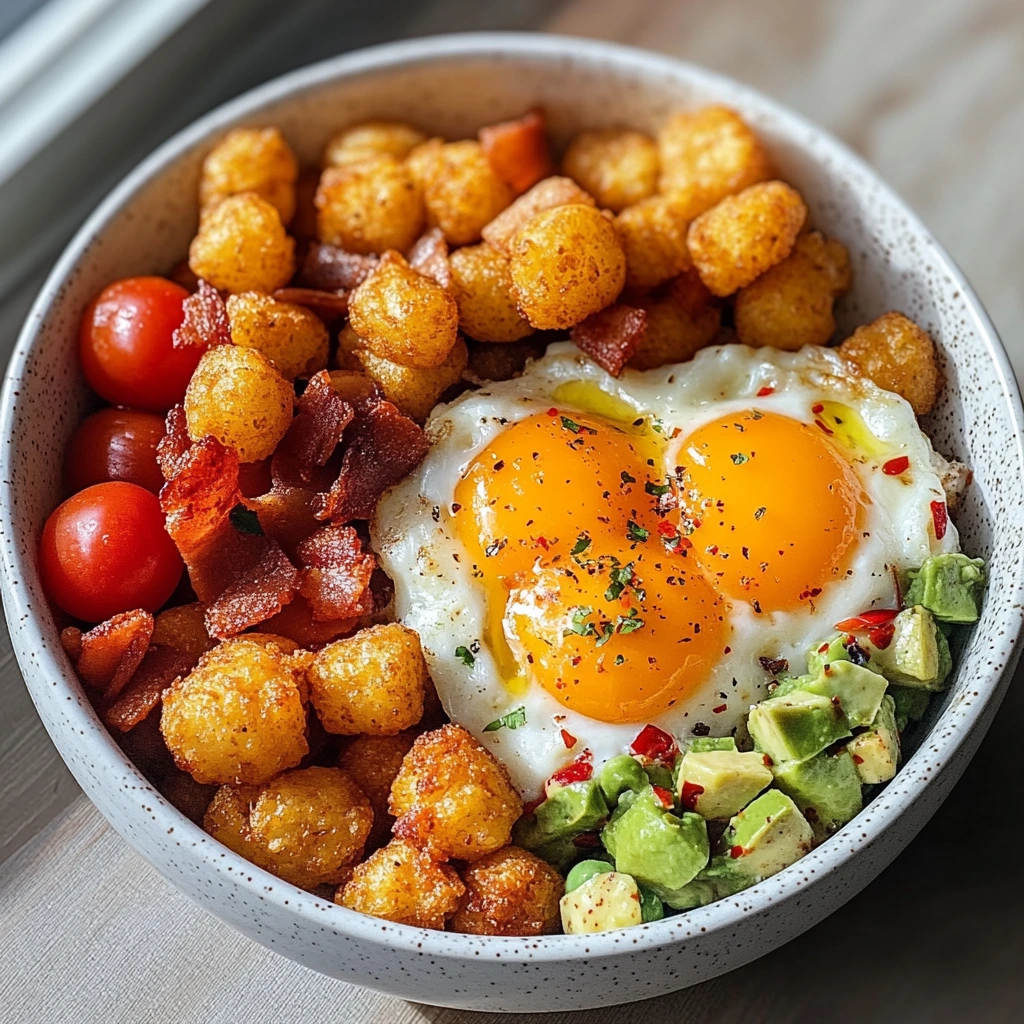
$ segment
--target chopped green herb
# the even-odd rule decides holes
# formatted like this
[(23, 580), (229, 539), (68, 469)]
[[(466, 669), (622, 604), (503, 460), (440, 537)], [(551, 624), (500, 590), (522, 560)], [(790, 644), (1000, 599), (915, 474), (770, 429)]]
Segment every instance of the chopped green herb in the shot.
[(636, 478), (632, 476), (626, 471), (622, 471), (620, 475), (623, 486), (624, 485), (636, 482)]
[(659, 433), (664, 433), (663, 425), (663, 421), (659, 418), (654, 418), (651, 424), (652, 430), (653, 430)]
[(571, 616), (571, 624), (569, 628), (563, 631), (563, 636), (567, 636), (573, 634), (584, 636), (596, 635), (596, 630), (593, 623), (586, 621), (588, 616), (592, 614), (593, 610), (592, 606), (581, 606), (570, 608)]
[(575, 422), (567, 416), (561, 416), (560, 418), (563, 429), (568, 430), (575, 434), (579, 433), (581, 428), (579, 424)]
[(574, 556), (581, 554), (587, 550), (591, 543), (591, 539), (584, 533), (580, 533), (570, 553)]
[(488, 732), (496, 731), (502, 728), (507, 728), (514, 730), (526, 724), (526, 717), (525, 706), (521, 706), (505, 714), (496, 719), (485, 726), (483, 731)]
[(239, 503), (230, 510), (229, 519), (233, 527), (240, 533), (255, 535), (263, 535), (264, 532), (256, 512)]
[(623, 567), (612, 569), (609, 574), (611, 582), (605, 593), (605, 599), (609, 601), (617, 600), (625, 587), (633, 582), (633, 565), (630, 563)]
[(616, 623), (617, 631), (621, 634), (628, 634), (640, 628), (644, 625), (644, 621), (638, 617), (636, 609), (631, 608), (628, 616), (619, 616)]
[(617, 654), (614, 660), (614, 664), (617, 666), (624, 664), (625, 660), (624, 656), (621, 654)]
[(467, 667), (472, 667), (475, 663), (475, 658), (472, 652), (465, 646), (460, 646), (456, 648), (455, 653), (456, 657), (462, 661)]
[(748, 461), (749, 461), (749, 456), (743, 453), (736, 453), (729, 456), (734, 465), (740, 465)]
[(754, 516), (755, 520), (760, 520), (766, 512), (766, 507), (762, 506), (755, 511)]
[(629, 520), (627, 524), (627, 538), (632, 541), (637, 542), (647, 541), (650, 532), (632, 520)]
[(645, 491), (654, 496), (660, 497), (670, 492), (671, 488), (671, 484), (656, 484), (648, 480), (645, 484)]
[(595, 647), (600, 647), (607, 643), (611, 638), (614, 633), (615, 629), (614, 625), (610, 621), (604, 623), (600, 634), (595, 638)]

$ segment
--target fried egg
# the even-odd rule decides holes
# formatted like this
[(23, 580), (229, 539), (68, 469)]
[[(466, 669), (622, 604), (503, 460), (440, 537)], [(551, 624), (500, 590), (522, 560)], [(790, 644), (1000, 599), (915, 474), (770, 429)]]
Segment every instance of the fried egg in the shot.
[(534, 797), (550, 774), (581, 754), (597, 763), (624, 751), (649, 722), (678, 737), (733, 734), (772, 678), (762, 659), (784, 660), (795, 674), (805, 669), (807, 648), (834, 634), (835, 623), (869, 609), (898, 607), (899, 573), (942, 551), (959, 550), (955, 527), (931, 511), (946, 500), (940, 478), (946, 468), (904, 400), (853, 374), (836, 352), (819, 347), (787, 352), (733, 345), (704, 349), (690, 362), (612, 378), (569, 343), (555, 343), (517, 379), (493, 384), (437, 408), (428, 422), (431, 450), (418, 469), (384, 496), (372, 525), (373, 547), (395, 585), (396, 617), (419, 634), (438, 693), (450, 718), (469, 729), (505, 764), (524, 796)]

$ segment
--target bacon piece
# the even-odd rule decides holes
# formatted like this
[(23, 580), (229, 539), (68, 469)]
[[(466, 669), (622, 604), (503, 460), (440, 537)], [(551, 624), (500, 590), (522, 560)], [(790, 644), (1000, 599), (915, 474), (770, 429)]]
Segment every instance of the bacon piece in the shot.
[(342, 439), (345, 428), (354, 417), (354, 409), (334, 388), (330, 374), (325, 370), (313, 375), (298, 402), (298, 412), (273, 456), (272, 473), (274, 481), (297, 487), (308, 485), (313, 479), (315, 470), (324, 466)]
[(248, 501), (247, 505), (256, 511), (259, 521), (266, 535), (274, 539), (291, 558), (298, 560), (297, 546), (322, 525), (313, 512), (318, 506), (319, 495), (317, 491), (276, 482), (271, 490)]
[(235, 635), (279, 613), (293, 598), (298, 587), (300, 574), (277, 544), (268, 538), (263, 537), (264, 550), (259, 560), (241, 573), (208, 608), (206, 614), (207, 629), (212, 636), (222, 639)]
[(370, 519), (382, 492), (409, 473), (426, 455), (428, 444), (423, 430), (412, 420), (403, 414), (390, 402), (380, 400), (355, 420), (351, 439), (346, 447), (340, 474), (328, 493), (320, 496), (316, 513), (318, 519), (342, 523), (355, 519)]
[(277, 301), (305, 307), (315, 314), (326, 324), (330, 324), (346, 315), (349, 303), (349, 292), (341, 290), (321, 290), (309, 288), (287, 287), (273, 291), (272, 296)]
[(321, 621), (314, 620), (311, 604), (300, 594), (278, 614), (262, 624), (261, 630), (289, 638), (303, 648), (315, 648), (352, 633), (359, 624), (360, 618), (351, 618)]
[(303, 566), (299, 588), (300, 593), (309, 602), (314, 621), (326, 621), (363, 616), (373, 612), (375, 603), (370, 584), (376, 564), (373, 554), (363, 551), (360, 539), (355, 530), (347, 526), (329, 525), (323, 527), (298, 545), (298, 554)]
[(513, 237), (526, 223), (545, 210), (568, 204), (583, 204), (593, 207), (597, 205), (593, 197), (582, 189), (570, 177), (552, 176), (542, 180), (518, 198), (484, 227), (481, 232), (484, 241), (506, 252)]
[(428, 230), (417, 240), (407, 254), (407, 259), (410, 266), (421, 274), (432, 279), (442, 287), (447, 289), (451, 287), (452, 277), (448, 259), (449, 248), (442, 229), (434, 227)]
[(154, 626), (153, 616), (147, 611), (137, 609), (115, 615), (85, 633), (75, 627), (67, 627), (61, 634), (62, 645), (74, 664), (77, 672), (84, 683), (102, 692), (105, 699), (112, 699), (118, 695), (138, 668), (148, 649)]
[(552, 174), (554, 169), (545, 131), (545, 118), (542, 110), (532, 110), (519, 119), (489, 125), (480, 129), (478, 135), (482, 148), (496, 174), (518, 194), (525, 192), (539, 181)]
[(315, 243), (310, 245), (303, 260), (301, 269), (298, 275), (298, 283), (303, 287), (322, 291), (333, 292), (340, 290), (351, 291), (364, 281), (377, 264), (379, 257), (348, 252), (338, 247), (321, 243)]
[(121, 732), (127, 732), (135, 728), (160, 704), (163, 691), (178, 677), (188, 673), (195, 665), (186, 654), (171, 647), (152, 646), (147, 653), (138, 670), (120, 695), (103, 713), (104, 721), (108, 726)]
[(174, 330), (172, 341), (175, 347), (196, 346), (205, 349), (218, 345), (231, 344), (230, 325), (225, 303), (217, 289), (203, 279), (199, 279), (196, 291), (183, 301), (184, 318), (180, 326)]
[(644, 310), (616, 303), (591, 315), (571, 329), (570, 336), (577, 346), (614, 377), (618, 377), (625, 365), (638, 349), (643, 338), (647, 316)]
[(157, 460), (165, 480), (169, 480), (176, 476), (183, 464), (186, 455), (192, 443), (188, 433), (185, 413), (182, 405), (176, 405), (168, 411), (165, 422), (165, 434), (157, 446)]

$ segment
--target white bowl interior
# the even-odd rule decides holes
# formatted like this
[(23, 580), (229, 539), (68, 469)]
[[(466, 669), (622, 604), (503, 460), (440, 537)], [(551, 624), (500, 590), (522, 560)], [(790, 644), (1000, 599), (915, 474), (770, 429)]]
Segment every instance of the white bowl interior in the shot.
[[(814, 225), (842, 239), (851, 250), (855, 286), (838, 308), (841, 332), (891, 309), (900, 309), (926, 327), (938, 342), (947, 383), (937, 409), (925, 424), (938, 450), (972, 464), (976, 482), (957, 521), (966, 551), (989, 559), (991, 581), (984, 618), (962, 651), (952, 689), (932, 708), (925, 729), (935, 766), (953, 754), (995, 693), (1019, 626), (1022, 464), (1015, 388), (989, 323), (953, 265), (905, 208), (867, 169), (819, 131), (743, 88), (671, 61), (575, 40), (463, 37), (439, 46), (430, 41), (369, 52), (291, 76), (292, 86), (272, 85), (208, 117), (152, 157), (99, 211), (63, 259), (34, 311), (16, 352), (3, 415), (5, 468), (1, 488), (7, 609), (17, 653), (42, 717), (73, 772), (108, 817), (167, 874), (202, 899), (204, 881), (189, 884), (190, 862), (159, 838), (170, 821), (189, 837), (191, 826), (149, 792), (142, 804), (160, 803), (158, 816), (139, 812), (140, 800), (126, 791), (139, 785), (84, 700), (61, 648), (35, 573), (34, 550), (43, 520), (59, 499), (62, 450), (89, 400), (77, 366), (77, 324), (84, 306), (103, 285), (121, 276), (164, 272), (185, 254), (196, 223), (195, 191), (200, 160), (228, 124), (278, 124), (305, 163), (315, 163), (326, 137), (340, 126), (369, 117), (403, 118), (450, 138), (472, 134), (481, 125), (541, 103), (559, 142), (583, 126), (628, 125), (654, 131), (669, 112), (711, 101), (737, 106), (764, 137), (784, 177), (804, 192)], [(508, 948), (508, 941), (432, 935), (392, 926), (375, 941), (409, 946), (412, 934), (438, 952), (472, 959), (474, 949)], [(890, 813), (875, 815), (876, 829), (900, 816), (928, 774), (912, 761), (889, 790)], [(843, 832), (810, 857), (823, 869), (858, 848)], [(687, 917), (709, 931), (735, 918), (737, 908), (713, 907)], [(646, 943), (671, 944), (684, 934), (669, 922), (646, 928)], [(277, 946), (321, 969), (348, 976), (330, 956)], [(332, 926), (350, 934), (369, 931), (346, 912), (327, 907), (341, 916)], [(442, 990), (420, 979), (411, 994), (445, 1002)], [(755, 956), (749, 948), (729, 963), (695, 974), (694, 981)], [(314, 902), (291, 889), (296, 921)], [(549, 940), (562, 960), (578, 956), (564, 939)], [(778, 903), (789, 885), (780, 875), (770, 882)], [(239, 924), (236, 909), (210, 908)], [(919, 826), (938, 802), (923, 801)], [(743, 905), (756, 911), (767, 904), (752, 896)], [(293, 922), (296, 944), (307, 926)], [(822, 916), (814, 913), (789, 935)]]

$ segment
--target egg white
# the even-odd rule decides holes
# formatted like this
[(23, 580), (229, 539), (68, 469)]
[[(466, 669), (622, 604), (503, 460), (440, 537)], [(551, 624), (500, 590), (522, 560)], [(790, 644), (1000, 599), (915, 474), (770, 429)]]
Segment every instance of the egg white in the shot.
[[(712, 735), (728, 735), (739, 726), (750, 705), (763, 697), (769, 679), (757, 658), (787, 658), (792, 672), (803, 671), (807, 647), (833, 634), (835, 622), (873, 607), (891, 607), (895, 600), (892, 568), (915, 568), (932, 552), (960, 550), (956, 528), (950, 524), (942, 540), (935, 540), (929, 502), (946, 500), (940, 478), (949, 466), (935, 453), (906, 401), (855, 375), (834, 350), (807, 347), (795, 353), (733, 345), (703, 349), (692, 361), (612, 378), (570, 343), (555, 343), (517, 379), (489, 385), (435, 409), (429, 421), (430, 451), (417, 470), (383, 496), (371, 528), (374, 549), (394, 584), (397, 619), (418, 632), (436, 688), (448, 715), (476, 735), (508, 768), (515, 783), (528, 798), (537, 795), (545, 779), (583, 749), (591, 750), (596, 765), (627, 748), (645, 723), (616, 724), (596, 721), (565, 708), (536, 683), (515, 694), (503, 682), (485, 640), (486, 598), (458, 535), (450, 509), (457, 484), (476, 456), (510, 424), (555, 406), (564, 411), (595, 412), (554, 395), (569, 382), (588, 382), (658, 424), (667, 437), (680, 430), (680, 441), (704, 422), (749, 409), (776, 412), (808, 423), (813, 403), (830, 400), (854, 408), (890, 458), (907, 455), (911, 469), (897, 477), (883, 474), (880, 457), (851, 456), (851, 463), (871, 501), (848, 576), (827, 585), (819, 597), (798, 611), (760, 614), (744, 603), (732, 604), (730, 648), (697, 696), (655, 719), (654, 724), (683, 739), (708, 726)], [(525, 724), (486, 732), (485, 726), (522, 705)], [(667, 446), (664, 474), (671, 475), (678, 446)], [(459, 646), (474, 652), (471, 665), (455, 654)], [(579, 741), (570, 751), (562, 738), (563, 728)], [(770, 396), (757, 396), (764, 387), (774, 388)]]

